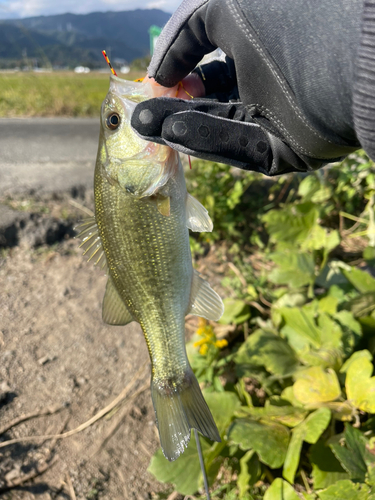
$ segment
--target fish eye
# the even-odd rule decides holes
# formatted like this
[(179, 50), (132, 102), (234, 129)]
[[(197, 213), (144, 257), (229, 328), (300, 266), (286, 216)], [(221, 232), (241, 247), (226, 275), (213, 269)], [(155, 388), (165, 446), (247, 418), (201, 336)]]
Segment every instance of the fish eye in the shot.
[(120, 123), (120, 117), (118, 113), (114, 112), (107, 116), (106, 121), (106, 125), (108, 129), (113, 130), (117, 129), (119, 127)]

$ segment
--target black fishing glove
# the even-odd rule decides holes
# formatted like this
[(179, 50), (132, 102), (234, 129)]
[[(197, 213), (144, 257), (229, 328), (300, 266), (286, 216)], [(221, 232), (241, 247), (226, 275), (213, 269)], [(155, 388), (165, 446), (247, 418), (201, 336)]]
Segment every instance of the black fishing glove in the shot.
[(184, 0), (163, 31), (148, 71), (162, 86), (172, 87), (193, 70), (205, 55), (220, 47), (226, 55), (225, 60), (212, 62), (194, 69), (203, 81), (208, 99), (196, 99), (189, 101), (166, 98), (151, 99), (138, 105), (133, 115), (132, 126), (142, 138), (169, 145), (179, 151), (195, 156), (273, 175), (291, 171), (309, 171), (342, 158), (360, 147), (354, 128), (352, 106), (356, 59), (361, 33), (362, 0), (321, 0), (314, 2), (302, 0)]

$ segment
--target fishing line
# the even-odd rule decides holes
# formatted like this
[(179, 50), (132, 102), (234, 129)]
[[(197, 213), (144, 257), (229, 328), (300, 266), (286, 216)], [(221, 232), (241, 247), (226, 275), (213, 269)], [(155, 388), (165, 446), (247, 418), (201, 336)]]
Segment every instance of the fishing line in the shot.
[(197, 447), (200, 464), (201, 469), (203, 477), (205, 490), (206, 494), (207, 500), (210, 500), (210, 497), (209, 488), (207, 476), (204, 464), (202, 452), (198, 431), (194, 429), (195, 438)]

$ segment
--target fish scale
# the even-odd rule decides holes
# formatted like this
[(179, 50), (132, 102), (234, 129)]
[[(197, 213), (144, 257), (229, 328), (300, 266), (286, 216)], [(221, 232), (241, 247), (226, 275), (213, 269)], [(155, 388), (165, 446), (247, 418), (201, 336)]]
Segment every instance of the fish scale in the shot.
[(150, 94), (150, 89), (141, 84), (127, 82), (112, 76), (110, 90), (102, 106), (101, 117), (101, 128), (94, 181), (95, 217), (81, 224), (82, 245), (88, 258), (107, 270), (108, 280), (103, 301), (103, 321), (115, 325), (125, 325), (135, 320), (141, 325), (149, 351), (152, 369), (151, 392), (163, 452), (168, 460), (175, 460), (186, 448), (190, 439), (190, 430), (194, 428), (210, 439), (220, 442), (220, 435), (188, 361), (185, 345), (185, 315), (194, 314), (217, 321), (223, 313), (223, 304), (220, 298), (192, 267), (188, 228), (195, 231), (212, 231), (212, 223), (205, 208), (187, 192), (182, 165), (177, 154), (167, 147), (145, 142), (134, 133), (130, 126), (131, 114), (135, 104)]
[[(190, 290), (185, 284), (191, 280), (192, 272), (191, 256), (186, 226), (184, 205), (179, 202), (186, 188), (183, 175), (179, 183), (170, 181), (166, 188), (170, 192), (171, 204), (171, 217), (164, 217), (158, 211), (156, 205), (146, 199), (135, 200), (133, 196), (111, 184), (100, 171), (103, 167), (99, 164), (99, 174), (95, 176), (96, 206), (100, 206), (96, 218), (111, 274), (117, 290), (136, 320), (142, 325), (148, 346), (154, 377), (163, 378), (185, 372), (187, 361), (184, 338), (185, 332), (185, 316), (189, 308)], [(165, 309), (173, 297), (173, 308)], [(174, 359), (174, 367), (168, 365), (168, 359)]]

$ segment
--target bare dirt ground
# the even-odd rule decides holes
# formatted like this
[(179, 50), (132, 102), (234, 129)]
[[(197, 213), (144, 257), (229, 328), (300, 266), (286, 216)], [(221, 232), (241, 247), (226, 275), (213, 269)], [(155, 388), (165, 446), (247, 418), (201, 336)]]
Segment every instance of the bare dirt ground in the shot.
[[(0, 207), (4, 223), (0, 229), (0, 299), (0, 497), (7, 500), (88, 499), (141, 499), (166, 498), (172, 489), (158, 483), (147, 471), (151, 456), (159, 446), (149, 388), (150, 371), (148, 355), (142, 332), (135, 322), (125, 327), (105, 326), (101, 318), (101, 305), (106, 279), (103, 273), (84, 260), (78, 247), (79, 242), (72, 238), (74, 221), (86, 217), (79, 205), (92, 206), (92, 193), (85, 193), (82, 199), (72, 199), (70, 194), (59, 196), (49, 195), (43, 199), (7, 198)], [(74, 429), (91, 418), (115, 399), (131, 383), (129, 393), (121, 405), (83, 431), (63, 440), (47, 439), (41, 442), (21, 442), (1, 448), (1, 442), (26, 436), (56, 434)], [(31, 413), (37, 413), (49, 409), (55, 413), (48, 415), (41, 415), (2, 431), (13, 420)]]

